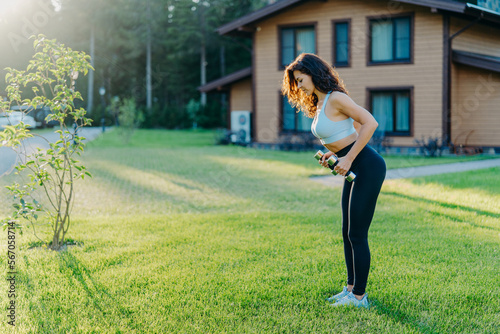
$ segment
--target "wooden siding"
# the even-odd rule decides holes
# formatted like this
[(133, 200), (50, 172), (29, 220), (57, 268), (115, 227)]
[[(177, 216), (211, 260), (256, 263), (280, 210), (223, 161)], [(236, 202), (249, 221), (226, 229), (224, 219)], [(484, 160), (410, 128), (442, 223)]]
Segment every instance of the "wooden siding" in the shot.
[(498, 130), (500, 127), (500, 74), (484, 70), (462, 65), (453, 65), (452, 96), (451, 136), (452, 140), (455, 145), (464, 145), (492, 147), (500, 147), (500, 133)]
[[(276, 60), (279, 55), (279, 46), (278, 25), (316, 22), (317, 55), (332, 63), (332, 20), (351, 19), (351, 67), (337, 69), (353, 100), (369, 110), (367, 92), (366, 88), (385, 87), (412, 86), (414, 94), (413, 117), (414, 137), (393, 137), (392, 146), (414, 146), (414, 138), (425, 136), (441, 136), (442, 126), (442, 72), (443, 56), (442, 15), (431, 13), (429, 9), (412, 5), (383, 1), (331, 0), (327, 2), (308, 2), (300, 6), (292, 8), (260, 23), (254, 37), (254, 73), (257, 117), (256, 140), (260, 142), (275, 142), (279, 135), (279, 96), (275, 92), (279, 90), (282, 80), (283, 72), (278, 69)], [(399, 15), (405, 13), (414, 14), (414, 49), (413, 64), (367, 66), (367, 46), (368, 17), (387, 15)]]
[(230, 98), (230, 105), (231, 111), (252, 111), (252, 79), (247, 79), (238, 82), (231, 85)]
[[(452, 44), (452, 49), (500, 57), (500, 42), (499, 38), (500, 34), (500, 29), (489, 26), (483, 24), (477, 23), (454, 38)], [(456, 18), (451, 18), (450, 23), (450, 35), (452, 35), (468, 25), (471, 22)]]

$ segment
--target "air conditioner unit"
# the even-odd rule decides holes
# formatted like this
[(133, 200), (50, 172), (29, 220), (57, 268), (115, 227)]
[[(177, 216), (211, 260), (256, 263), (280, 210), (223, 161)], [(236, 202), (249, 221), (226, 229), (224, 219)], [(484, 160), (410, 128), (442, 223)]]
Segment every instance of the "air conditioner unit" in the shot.
[(251, 137), (251, 113), (248, 111), (231, 111), (231, 130), (233, 133), (231, 136), (231, 141), (234, 143), (250, 143)]

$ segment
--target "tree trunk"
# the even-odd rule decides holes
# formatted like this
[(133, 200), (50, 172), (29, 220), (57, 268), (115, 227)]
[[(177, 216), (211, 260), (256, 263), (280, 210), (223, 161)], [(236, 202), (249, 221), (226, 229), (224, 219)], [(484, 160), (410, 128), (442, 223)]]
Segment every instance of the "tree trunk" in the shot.
[[(206, 83), (206, 50), (205, 41), (203, 40), (202, 39), (201, 50), (200, 68), (201, 74), (201, 85), (205, 85)], [(201, 96), (201, 100), (200, 102), (203, 107), (206, 105), (207, 100), (206, 93), (202, 91)]]
[(225, 52), (225, 47), (222, 45), (220, 48), (220, 71), (221, 77), (225, 76), (226, 70)]
[[(206, 84), (206, 47), (205, 42), (206, 44), (205, 27), (205, 8), (202, 4), (200, 7), (199, 5), (200, 17), (201, 42), (201, 46), (200, 53), (201, 53), (200, 60), (200, 68), (201, 84), (202, 86)], [(203, 108), (206, 104), (207, 100), (206, 92), (201, 93), (200, 103)]]
[(151, 11), (150, 0), (148, 0), (147, 5), (147, 15), (148, 19), (147, 28), (147, 55), (146, 74), (147, 104), (147, 108), (149, 111), (152, 107), (152, 90), (151, 59), (151, 46), (152, 42), (151, 23)]
[[(88, 82), (87, 103), (87, 114), (91, 114), (92, 110), (93, 102), (94, 78), (94, 71), (90, 70), (88, 74)], [(94, 66), (95, 48), (95, 33), (94, 26), (95, 25), (91, 24), (90, 39), (90, 50), (91, 64), (93, 68)]]

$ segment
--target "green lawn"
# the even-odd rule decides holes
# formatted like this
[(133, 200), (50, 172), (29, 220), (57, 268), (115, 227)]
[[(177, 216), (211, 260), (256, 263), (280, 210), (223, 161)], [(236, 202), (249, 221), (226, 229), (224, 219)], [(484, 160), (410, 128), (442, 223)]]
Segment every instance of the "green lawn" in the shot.
[[(385, 182), (370, 233), (372, 265), (367, 291), (373, 306), (370, 310), (331, 307), (323, 300), (343, 287), (345, 276), (340, 220), (340, 189), (326, 187), (309, 180), (309, 176), (327, 174), (312, 157), (313, 152), (297, 153), (256, 150), (230, 146), (213, 146), (213, 131), (150, 131), (142, 130), (135, 133), (129, 146), (123, 145), (116, 130), (90, 144), (83, 158), (94, 178), (80, 182), (69, 237), (79, 244), (56, 253), (35, 247), (35, 239), (30, 230), (17, 238), (17, 333), (496, 333), (500, 332), (500, 206), (500, 168), (479, 171)], [(455, 161), (459, 158), (428, 159), (390, 156), (387, 161), (390, 168)], [(0, 280), (1, 302), (6, 306), (7, 289), (6, 280)], [(0, 333), (7, 333), (11, 329), (4, 314), (0, 323)], [(7, 212), (7, 202), (0, 203), (0, 216)], [(0, 257), (0, 266), (6, 267), (6, 255)], [(2, 232), (1, 244), (5, 246), (6, 232)], [(8, 183), (12, 177), (3, 177), (0, 183)]]

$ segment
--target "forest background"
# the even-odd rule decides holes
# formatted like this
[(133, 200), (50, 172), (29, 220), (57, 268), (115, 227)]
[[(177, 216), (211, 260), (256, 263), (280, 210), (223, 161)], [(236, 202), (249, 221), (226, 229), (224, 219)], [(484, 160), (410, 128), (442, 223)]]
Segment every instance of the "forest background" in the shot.
[[(268, 0), (39, 0), (19, 0), (0, 2), (0, 41), (2, 48), (0, 55), (0, 78), (5, 78), (5, 67), (24, 69), (33, 54), (32, 35), (44, 34), (50, 39), (54, 38), (75, 50), (84, 51), (92, 56), (93, 74), (77, 79), (77, 88), (85, 99), (76, 107), (85, 107), (97, 127), (103, 119), (107, 125), (117, 124), (117, 111), (111, 107), (114, 101), (132, 98), (145, 115), (142, 127), (176, 129), (196, 126), (207, 128), (226, 126), (227, 98), (223, 93), (203, 95), (196, 89), (202, 84), (251, 65), (251, 39), (221, 36), (214, 29), (267, 4)], [(4, 80), (0, 80), (0, 96), (4, 95), (6, 85)]]

